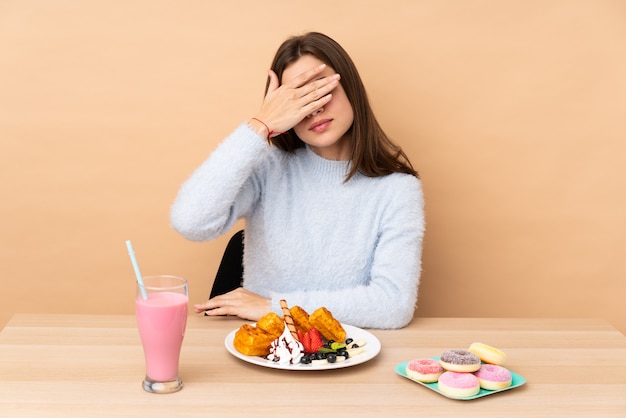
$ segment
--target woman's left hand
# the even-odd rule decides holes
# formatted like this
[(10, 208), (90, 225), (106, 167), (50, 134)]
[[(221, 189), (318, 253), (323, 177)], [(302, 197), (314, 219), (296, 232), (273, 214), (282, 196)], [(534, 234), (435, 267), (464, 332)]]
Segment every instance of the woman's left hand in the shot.
[(205, 312), (206, 315), (211, 316), (229, 315), (236, 316), (246, 319), (256, 321), (271, 310), (271, 300), (240, 287), (230, 292), (215, 297), (202, 304), (198, 304), (194, 305), (195, 313)]

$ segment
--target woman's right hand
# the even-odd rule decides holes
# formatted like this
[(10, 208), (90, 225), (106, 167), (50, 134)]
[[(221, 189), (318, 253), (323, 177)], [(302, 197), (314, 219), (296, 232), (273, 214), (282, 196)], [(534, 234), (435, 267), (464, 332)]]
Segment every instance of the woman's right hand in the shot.
[(294, 127), (308, 115), (321, 108), (332, 99), (331, 91), (337, 87), (340, 77), (339, 73), (317, 79), (314, 78), (324, 71), (327, 65), (323, 64), (307, 71), (281, 85), (277, 75), (273, 70), (269, 71), (270, 80), (267, 93), (264, 99), (261, 109), (255, 118), (263, 122), (269, 130), (277, 135)]

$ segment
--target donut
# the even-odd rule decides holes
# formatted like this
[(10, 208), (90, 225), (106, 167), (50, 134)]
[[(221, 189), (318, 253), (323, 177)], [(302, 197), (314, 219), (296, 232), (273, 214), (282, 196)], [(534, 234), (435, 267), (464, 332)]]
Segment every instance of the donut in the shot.
[(481, 388), (489, 390), (496, 390), (503, 389), (510, 386), (512, 383), (512, 376), (508, 369), (498, 365), (484, 364), (474, 374), (477, 378)]
[(466, 398), (478, 394), (480, 390), (478, 378), (471, 373), (463, 373), (450, 371), (446, 371), (439, 377), (438, 384), (438, 388), (440, 392), (448, 397), (455, 398)]
[(480, 358), (476, 355), (466, 350), (458, 349), (453, 349), (451, 350), (447, 350), (442, 353), (440, 357), (440, 363), (445, 370), (457, 372), (473, 372), (479, 369), (481, 364)]
[(505, 353), (498, 349), (482, 343), (476, 342), (473, 342), (468, 349), (468, 350), (479, 357), (482, 362), (492, 364), (503, 366), (506, 360), (506, 356)]
[(412, 359), (407, 365), (405, 372), (409, 378), (422, 382), (429, 383), (436, 382), (444, 370), (438, 361), (427, 358)]

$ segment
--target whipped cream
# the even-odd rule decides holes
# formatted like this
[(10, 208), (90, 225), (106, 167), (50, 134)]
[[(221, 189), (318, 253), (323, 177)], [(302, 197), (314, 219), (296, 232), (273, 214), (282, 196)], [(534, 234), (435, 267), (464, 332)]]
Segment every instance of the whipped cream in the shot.
[(272, 342), (270, 346), (270, 353), (266, 358), (269, 360), (282, 364), (298, 364), (303, 356), (305, 351), (302, 343), (294, 339), (286, 325), (284, 328), (283, 334)]

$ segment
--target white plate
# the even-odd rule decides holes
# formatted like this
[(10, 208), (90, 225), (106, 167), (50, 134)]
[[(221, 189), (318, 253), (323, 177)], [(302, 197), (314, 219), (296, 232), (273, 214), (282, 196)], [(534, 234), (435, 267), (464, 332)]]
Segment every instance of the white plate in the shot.
[(279, 364), (258, 356), (246, 356), (236, 350), (233, 344), (235, 334), (239, 328), (235, 329), (226, 336), (225, 341), (226, 349), (234, 356), (246, 362), (257, 365), (270, 368), (290, 370), (307, 371), (335, 369), (348, 367), (360, 364), (368, 361), (374, 358), (380, 352), (381, 346), (380, 341), (372, 334), (360, 328), (341, 324), (346, 332), (346, 338), (351, 338), (355, 340), (363, 338), (366, 342), (363, 352), (342, 362), (323, 364), (324, 365), (300, 364)]

